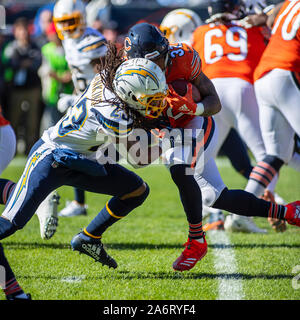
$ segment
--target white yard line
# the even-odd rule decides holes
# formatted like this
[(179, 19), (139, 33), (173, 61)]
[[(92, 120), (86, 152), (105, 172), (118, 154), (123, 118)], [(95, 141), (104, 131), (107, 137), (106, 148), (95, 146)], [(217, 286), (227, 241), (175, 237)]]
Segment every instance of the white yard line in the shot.
[(81, 275), (79, 276), (71, 276), (65, 277), (61, 279), (62, 282), (73, 283), (79, 283), (84, 280), (85, 280), (86, 276), (85, 275)]
[(244, 299), (244, 295), (242, 281), (238, 273), (237, 264), (234, 251), (230, 246), (231, 245), (230, 240), (225, 231), (218, 231), (212, 230), (207, 233), (211, 245), (215, 246), (213, 250), (214, 258), (214, 264), (216, 272), (219, 276), (219, 291), (218, 300), (240, 300)]

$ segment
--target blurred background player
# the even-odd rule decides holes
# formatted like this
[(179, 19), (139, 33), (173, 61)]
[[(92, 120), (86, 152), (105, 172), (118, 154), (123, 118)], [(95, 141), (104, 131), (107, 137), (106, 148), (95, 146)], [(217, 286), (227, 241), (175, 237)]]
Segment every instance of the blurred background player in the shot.
[[(84, 92), (96, 73), (95, 66), (99, 63), (99, 59), (104, 56), (106, 52), (106, 48), (105, 44), (106, 40), (102, 34), (96, 30), (86, 26), (86, 15), (84, 3), (80, 0), (59, 0), (55, 5), (53, 14), (53, 18), (58, 36), (61, 40), (66, 54), (66, 59), (70, 68), (75, 89), (75, 95), (64, 95), (58, 103), (58, 108), (60, 112), (65, 112), (68, 107), (73, 104), (80, 95)], [(66, 206), (58, 215), (67, 217), (86, 214), (85, 196), (83, 190), (75, 189), (75, 199)]]
[(41, 50), (42, 54), (42, 64), (39, 70), (39, 75), (42, 82), (42, 94), (45, 106), (41, 121), (40, 134), (50, 127), (56, 124), (63, 115), (57, 108), (57, 103), (61, 94), (72, 94), (73, 88), (71, 73), (69, 69), (68, 64), (65, 58), (65, 53), (61, 41), (58, 37), (55, 28), (53, 21), (52, 23), (47, 26), (46, 33), (49, 42), (42, 46)]
[(175, 43), (182, 42), (191, 45), (192, 43), (192, 35), (195, 29), (199, 26), (203, 24), (202, 20), (197, 13), (192, 10), (184, 8), (179, 8), (181, 9), (176, 9), (169, 12), (162, 20), (160, 25), (160, 29), (163, 33), (170, 43)]
[[(31, 298), (29, 294), (25, 294), (18, 282), (4, 253), (3, 245), (0, 242), (0, 288), (2, 288), (7, 300), (29, 299)], [(0, 177), (4, 170), (8, 165), (13, 158), (15, 154), (16, 150), (16, 139), (15, 134), (9, 122), (3, 117), (1, 107), (0, 105)], [(9, 194), (11, 189), (13, 188), (14, 184), (7, 180), (6, 179), (5, 189), (1, 190), (1, 194), (0, 203), (6, 203), (6, 198)]]
[(300, 31), (299, 27), (300, 11), (300, 1), (285, 1), (275, 19), (270, 40), (255, 71), (254, 76), (255, 83), (254, 85), (260, 112), (260, 123), (267, 154), (263, 160), (255, 167), (247, 186), (248, 190), (257, 195), (261, 195), (269, 184), (269, 180), (278, 173), (283, 164), (288, 164), (300, 172), (300, 162), (296, 153), (293, 158), (295, 144), (294, 140), (295, 132), (299, 137), (300, 129), (299, 107), (300, 95), (299, 75), (300, 71)]
[(16, 137), (13, 129), (10, 124), (10, 122), (6, 120), (2, 114), (1, 104), (0, 107), (0, 175), (1, 175), (5, 168), (6, 168), (13, 158), (15, 154), (16, 150)]

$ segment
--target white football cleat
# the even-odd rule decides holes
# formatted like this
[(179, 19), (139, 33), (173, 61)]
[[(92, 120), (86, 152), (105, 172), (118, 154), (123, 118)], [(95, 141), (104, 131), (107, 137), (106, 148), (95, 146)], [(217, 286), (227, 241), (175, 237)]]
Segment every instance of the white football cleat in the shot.
[(59, 199), (60, 197), (56, 191), (54, 191), (49, 194), (45, 200), (41, 203), (36, 212), (36, 214), (38, 217), (40, 224), (40, 230), (41, 238), (49, 240), (48, 239), (52, 238), (56, 231), (58, 224), (57, 207), (58, 209)]
[(67, 203), (66, 207), (59, 212), (58, 215), (62, 217), (69, 217), (81, 215), (87, 215), (87, 211), (86, 210), (87, 206), (85, 205), (83, 206), (79, 204), (75, 201), (70, 201), (72, 202), (67, 202)]
[(255, 233), (267, 233), (267, 231), (268, 230), (259, 228), (250, 217), (236, 215), (234, 214), (230, 214), (226, 217), (224, 225), (224, 229), (229, 232), (236, 232)]

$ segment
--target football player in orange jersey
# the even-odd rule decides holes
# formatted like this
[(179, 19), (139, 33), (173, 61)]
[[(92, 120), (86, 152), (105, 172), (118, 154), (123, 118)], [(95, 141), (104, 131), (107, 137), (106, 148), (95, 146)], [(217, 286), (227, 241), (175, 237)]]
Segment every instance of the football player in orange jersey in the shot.
[[(176, 9), (168, 13), (163, 19), (160, 25), (160, 29), (169, 41), (169, 42), (174, 43), (182, 42), (191, 45), (193, 37), (193, 33), (197, 27), (203, 24), (197, 13), (189, 9), (182, 8), (180, 9)], [(230, 160), (234, 168), (248, 180), (249, 176), (253, 168), (251, 164), (251, 161), (244, 143), (234, 128), (231, 129), (220, 149), (220, 153), (225, 154)], [(210, 208), (204, 205), (203, 208), (203, 218), (209, 216), (209, 222), (204, 226), (204, 230), (224, 230), (224, 216), (221, 210)], [(245, 0), (243, 10), (247, 15), (247, 17), (252, 17), (251, 21), (266, 21), (267, 15), (261, 11), (266, 5), (263, 0)], [(243, 24), (247, 21), (243, 19)], [(239, 149), (239, 153), (235, 152)]]
[(273, 24), (272, 33), (270, 40), (254, 73), (254, 85), (260, 112), (260, 123), (263, 139), (266, 147), (267, 155), (260, 163), (258, 163), (250, 177), (247, 188), (252, 190), (254, 194), (260, 195), (274, 175), (278, 173), (283, 164), (288, 164), (300, 172), (300, 161), (299, 156), (293, 157), (294, 147), (294, 138), (295, 132), (299, 137), (300, 131), (300, 114), (299, 110), (300, 92), (300, 27), (300, 0), (296, 1), (285, 1), (280, 10)]
[[(169, 45), (168, 41), (153, 25), (145, 24), (138, 24), (129, 30), (128, 36), (125, 40), (125, 52), (127, 59), (138, 58), (147, 58), (157, 63), (165, 73), (167, 83), (171, 83), (173, 80), (183, 78), (197, 85), (202, 97), (201, 103), (195, 103), (192, 98), (191, 86), (188, 85), (187, 93), (184, 97), (177, 95), (169, 84), (170, 94), (166, 99), (168, 103), (162, 112), (163, 116), (157, 116), (157, 129), (167, 124), (168, 127), (185, 129), (184, 134), (195, 140), (192, 144), (171, 145), (165, 153), (165, 165), (169, 169), (172, 178), (178, 188), (180, 196), (189, 225), (188, 241), (184, 245), (185, 249), (172, 265), (174, 269), (180, 271), (190, 270), (200, 260), (204, 257), (207, 251), (207, 245), (202, 226), (202, 202), (208, 206), (246, 216), (255, 215), (267, 217), (271, 211), (279, 217), (283, 218), (286, 211), (284, 206), (274, 204), (258, 198), (247, 192), (240, 190), (228, 190), (221, 178), (214, 159), (215, 149), (217, 141), (217, 128), (211, 115), (215, 114), (219, 108), (219, 102), (214, 89), (210, 81), (201, 70), (201, 62), (195, 51), (190, 47), (183, 44)], [(124, 70), (120, 67), (121, 71), (117, 72), (119, 78), (119, 73), (127, 76), (126, 81), (118, 83), (114, 86), (115, 93), (127, 102), (129, 110), (133, 108), (134, 102), (137, 98), (131, 95), (133, 88), (130, 84), (132, 73), (136, 74), (138, 70)], [(115, 58), (110, 49), (106, 58), (111, 66)], [(295, 212), (300, 204), (296, 202), (290, 206), (294, 208), (290, 212)], [(203, 136), (197, 141), (197, 130), (202, 129)], [(113, 74), (113, 70), (105, 70), (105, 74)], [(140, 78), (140, 82), (147, 83), (147, 79)], [(146, 117), (145, 122), (153, 120)]]
[[(201, 58), (203, 70), (212, 81), (215, 86), (220, 98), (223, 107), (221, 112), (214, 117), (219, 127), (219, 138), (217, 150), (219, 150), (232, 127), (237, 129), (240, 135), (252, 152), (257, 162), (261, 161), (266, 155), (265, 149), (259, 125), (259, 118), (258, 107), (253, 86), (253, 72), (265, 48), (265, 40), (260, 27), (252, 27), (247, 29), (238, 25), (235, 21), (240, 18), (240, 2), (236, 0), (229, 1), (220, 0), (211, 2), (208, 9), (210, 17), (205, 25), (198, 27), (194, 33), (193, 48), (197, 50)], [(256, 232), (267, 232), (265, 230), (258, 228), (250, 218), (246, 218), (233, 215), (228, 215), (225, 222), (225, 229), (233, 231)], [(273, 181), (273, 189), (275, 183), (277, 176)], [(246, 188), (245, 191), (251, 191)]]
[[(201, 63), (198, 53), (185, 43), (170, 45), (166, 37), (153, 25), (146, 23), (139, 23), (130, 29), (124, 43), (125, 55), (127, 59), (142, 57), (155, 61), (165, 73), (167, 83), (180, 79), (184, 79), (196, 85), (203, 100), (196, 105), (191, 98), (191, 87), (189, 87), (185, 97), (180, 96), (170, 87), (171, 107), (164, 109), (164, 118), (168, 127), (190, 129), (189, 136), (192, 140), (197, 141), (197, 133), (195, 129), (204, 129), (204, 141), (205, 157), (209, 158), (213, 153), (216, 140), (214, 119), (210, 116), (219, 111), (221, 107), (220, 102), (213, 85), (201, 70)], [(173, 181), (177, 185), (189, 225), (189, 237), (184, 253), (173, 263), (173, 269), (182, 271), (190, 269), (206, 254), (207, 245), (202, 228), (202, 194), (207, 194), (207, 205), (214, 201), (221, 193), (225, 186), (221, 180), (218, 171), (214, 170), (214, 163), (207, 167), (206, 171), (196, 175), (187, 175), (186, 170), (191, 164), (191, 155), (195, 149), (189, 145), (171, 147), (165, 154), (165, 163), (171, 174)], [(199, 117), (194, 115), (202, 115), (206, 117)]]

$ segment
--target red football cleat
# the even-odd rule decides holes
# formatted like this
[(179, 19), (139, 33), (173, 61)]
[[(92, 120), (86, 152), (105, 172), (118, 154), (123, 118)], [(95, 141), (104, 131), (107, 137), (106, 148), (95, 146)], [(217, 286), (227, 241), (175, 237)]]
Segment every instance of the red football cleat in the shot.
[(173, 269), (177, 271), (184, 271), (192, 269), (198, 261), (202, 259), (205, 256), (207, 252), (207, 243), (204, 237), (204, 243), (200, 243), (196, 240), (192, 239), (190, 239), (184, 244), (185, 248), (181, 255), (176, 260), (173, 264)]
[(286, 213), (285, 218), (289, 224), (299, 226), (300, 228), (300, 201), (296, 201), (285, 206), (287, 209)]

